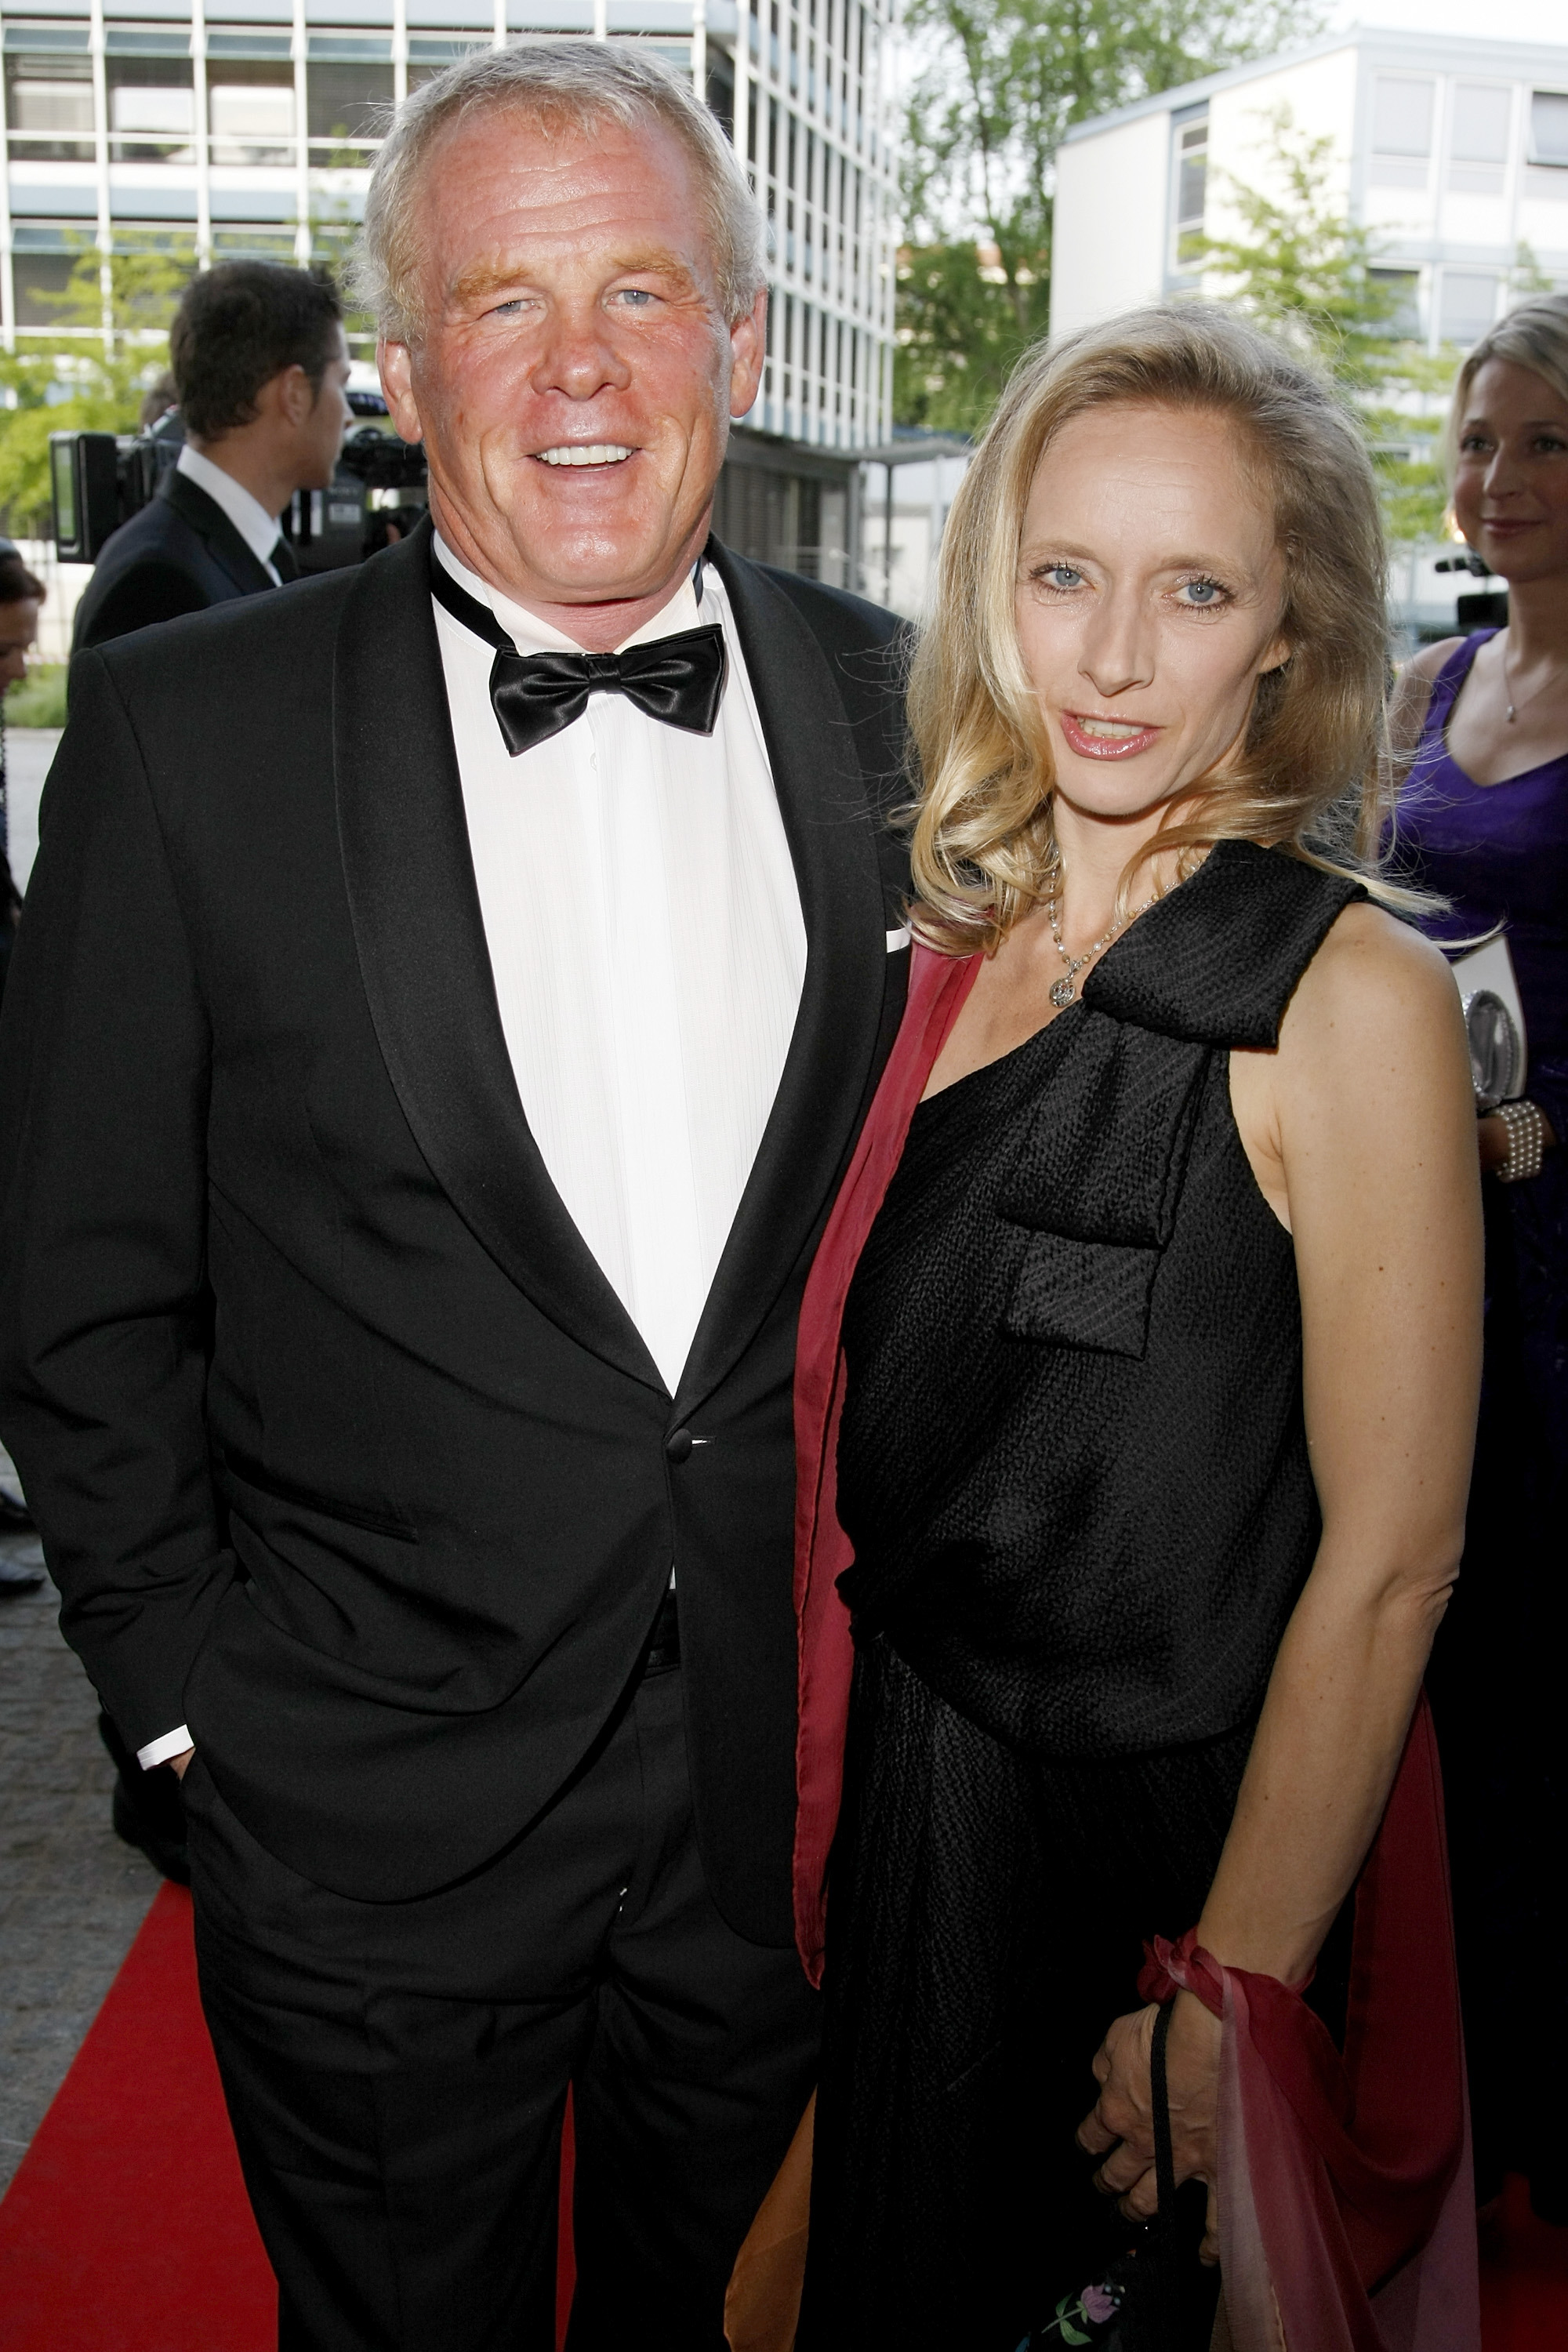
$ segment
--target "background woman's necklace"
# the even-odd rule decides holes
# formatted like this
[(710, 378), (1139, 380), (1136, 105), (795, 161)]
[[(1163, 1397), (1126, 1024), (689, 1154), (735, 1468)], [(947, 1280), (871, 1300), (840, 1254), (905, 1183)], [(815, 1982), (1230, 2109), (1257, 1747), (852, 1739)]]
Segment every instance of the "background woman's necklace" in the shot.
[[(1515, 699), (1510, 674), (1507, 635), (1505, 632), (1502, 648), (1502, 661), (1507, 707), (1507, 724), (1516, 724), (1517, 714)], [(1539, 685), (1524, 700), (1532, 699), (1542, 689)]]
[(1126, 915), (1118, 917), (1105, 935), (1078, 957), (1069, 956), (1063, 940), (1059, 918), (1060, 871), (1059, 866), (1046, 907), (1054, 942), (1066, 968), (1065, 974), (1054, 983), (1049, 992), (1049, 1000), (1058, 1010), (1068, 1008), (1077, 998), (1076, 975), (1115, 940), (1125, 925)]

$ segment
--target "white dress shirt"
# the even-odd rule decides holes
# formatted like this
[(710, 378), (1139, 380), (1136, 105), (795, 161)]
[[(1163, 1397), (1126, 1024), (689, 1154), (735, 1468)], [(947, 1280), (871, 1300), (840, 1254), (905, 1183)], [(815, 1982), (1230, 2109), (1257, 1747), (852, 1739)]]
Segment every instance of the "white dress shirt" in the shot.
[[(580, 719), (514, 760), (507, 753), (488, 694), (493, 650), (437, 604), (435, 610), (479, 899), (505, 1038), (525, 1114), (553, 1184), (673, 1394), (771, 1111), (798, 1011), (805, 964), (805, 922), (767, 754), (723, 584), (703, 566), (700, 611), (690, 583), (626, 643), (645, 643), (714, 622), (723, 628), (730, 667), (718, 721), (710, 738), (667, 727), (616, 693), (595, 694)], [(437, 541), (438, 556), (470, 595), (488, 604), (520, 652), (578, 649), (572, 641), (490, 590)]]
[[(596, 693), (574, 723), (514, 759), (508, 753), (489, 696), (493, 648), (433, 601), (479, 904), (505, 1039), (525, 1115), (552, 1181), (673, 1395), (773, 1103), (798, 1012), (807, 950), (798, 891), (763, 739), (727, 596), (711, 565), (702, 566), (700, 607), (689, 583), (628, 645), (718, 622), (730, 662), (719, 719), (710, 738), (664, 726), (616, 693)], [(470, 595), (488, 605), (520, 652), (581, 649), (474, 576), (437, 540), (437, 556)], [(148, 1769), (193, 1744), (184, 1726), (137, 1751)]]
[(175, 469), (191, 480), (217, 504), (277, 585), (282, 581), (270, 558), (279, 538), (279, 522), (244, 486), (188, 443), (182, 445)]

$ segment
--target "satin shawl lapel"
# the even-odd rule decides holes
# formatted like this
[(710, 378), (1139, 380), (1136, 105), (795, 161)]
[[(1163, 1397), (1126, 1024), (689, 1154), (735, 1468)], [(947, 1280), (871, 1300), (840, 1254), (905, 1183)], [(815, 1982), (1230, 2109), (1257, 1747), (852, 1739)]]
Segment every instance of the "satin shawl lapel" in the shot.
[(344, 609), (334, 656), (334, 743), (339, 837), (360, 966), (382, 1054), (418, 1148), (464, 1221), (500, 1267), (552, 1322), (609, 1364), (659, 1390), (664, 1386), (647, 1348), (554, 1189), (523, 1113), (501, 1025), (473, 869), (428, 583), (428, 532), (424, 530), (364, 566)]
[(172, 471), (166, 475), (158, 493), (201, 537), (210, 555), (243, 594), (269, 591), (276, 583), (217, 502), (186, 476)]
[(768, 1312), (821, 1218), (846, 1159), (868, 1079), (889, 975), (883, 898), (866, 783), (829, 657), (796, 607), (763, 571), (710, 542), (709, 553), (728, 591), (765, 741), (800, 895), (808, 946), (803, 994), (778, 1092), (678, 1388), (678, 1410), (693, 1410), (738, 1360)]

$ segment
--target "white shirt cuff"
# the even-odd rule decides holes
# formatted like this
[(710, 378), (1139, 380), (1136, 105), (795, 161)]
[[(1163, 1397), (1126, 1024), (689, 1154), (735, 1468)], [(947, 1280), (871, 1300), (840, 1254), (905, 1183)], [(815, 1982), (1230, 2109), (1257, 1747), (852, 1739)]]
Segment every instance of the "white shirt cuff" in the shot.
[(183, 1725), (136, 1750), (137, 1762), (142, 1769), (149, 1770), (182, 1754), (195, 1745), (187, 1726)]

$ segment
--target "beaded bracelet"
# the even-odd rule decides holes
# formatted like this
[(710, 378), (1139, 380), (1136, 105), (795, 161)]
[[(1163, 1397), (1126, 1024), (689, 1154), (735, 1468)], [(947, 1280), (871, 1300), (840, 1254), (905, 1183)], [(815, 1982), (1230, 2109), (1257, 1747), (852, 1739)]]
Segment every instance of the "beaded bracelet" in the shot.
[(1494, 1115), (1503, 1119), (1509, 1134), (1508, 1157), (1496, 1172), (1500, 1182), (1510, 1183), (1534, 1179), (1541, 1171), (1544, 1147), (1545, 1119), (1539, 1107), (1526, 1098), (1499, 1104)]

